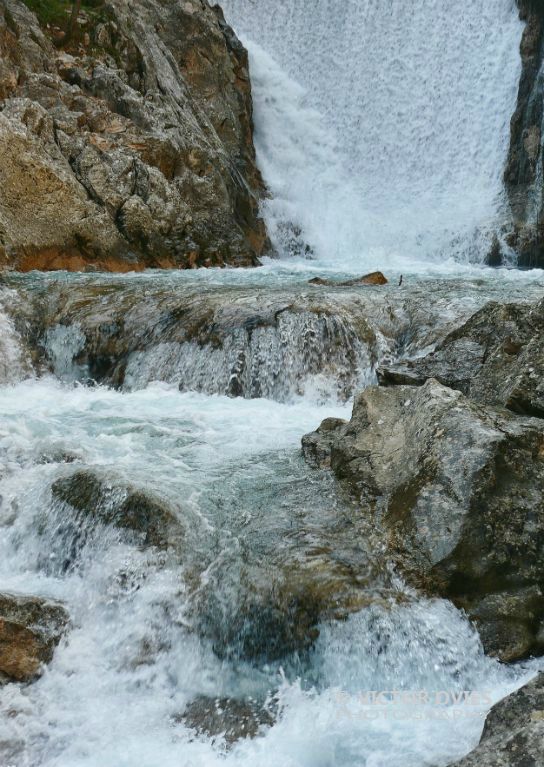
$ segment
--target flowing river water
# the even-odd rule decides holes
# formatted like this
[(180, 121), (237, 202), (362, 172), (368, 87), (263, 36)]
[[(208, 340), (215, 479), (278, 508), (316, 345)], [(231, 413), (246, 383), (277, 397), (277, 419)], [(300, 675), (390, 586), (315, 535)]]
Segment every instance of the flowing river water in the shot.
[[(7, 274), (0, 285), (0, 590), (59, 599), (67, 606), (71, 625), (42, 677), (31, 685), (8, 684), (0, 688), (0, 764), (27, 767), (205, 767), (213, 765), (305, 767), (443, 767), (476, 745), (488, 707), (532, 675), (534, 663), (511, 668), (485, 656), (475, 630), (449, 602), (418, 598), (396, 576), (359, 510), (337, 492), (331, 476), (304, 465), (299, 440), (328, 416), (349, 417), (353, 393), (374, 382), (380, 360), (420, 354), (489, 300), (527, 301), (544, 295), (544, 277), (540, 272), (493, 271), (479, 266), (490, 220), (502, 216), (500, 177), (519, 69), (517, 52), (521, 27), (512, 2), (423, 2), (406, 16), (409, 4), (322, 0), (310, 14), (295, 0), (277, 1), (271, 24), (264, 22), (265, 4), (227, 0), (226, 13), (247, 40), (252, 56), (259, 160), (273, 194), (264, 211), (281, 258), (258, 269), (129, 275)], [(173, 512), (183, 533), (176, 546), (162, 551), (99, 521), (83, 524), (53, 488), (83, 471), (110, 487), (144, 491)], [(260, 729), (257, 737), (235, 740), (201, 731), (186, 716), (195, 702), (208, 702), (225, 730), (229, 711), (249, 711)], [(343, 288), (308, 285), (315, 274), (338, 279), (376, 267), (384, 269), (391, 282), (383, 287)], [(430, 703), (373, 707), (363, 693), (386, 690), (427, 692)], [(478, 691), (481, 700), (467, 710), (450, 699), (463, 691)], [(437, 114), (430, 136), (421, 131), (428, 109)], [(332, 59), (350, 80), (349, 88), (329, 70)], [(437, 28), (436, 52), (421, 45)], [(450, 705), (432, 705), (437, 692), (448, 693)], [(392, 124), (378, 126), (393, 103)], [(377, 85), (360, 101), (369, 77)], [(460, 102), (471, 117), (460, 120)], [(481, 37), (482, 15), (490, 33)], [(307, 617), (317, 603), (322, 613)]]

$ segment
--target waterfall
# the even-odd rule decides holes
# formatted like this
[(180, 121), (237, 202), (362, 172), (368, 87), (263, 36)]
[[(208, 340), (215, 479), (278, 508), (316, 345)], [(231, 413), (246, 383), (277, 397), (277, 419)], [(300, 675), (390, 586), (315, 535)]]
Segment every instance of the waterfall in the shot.
[(491, 238), (505, 217), (502, 175), (508, 148), (510, 117), (514, 110), (521, 67), (519, 48), (522, 27), (514, 0), (422, 0), (416, 3), (397, 0), (318, 0), (309, 4), (294, 0), (277, 0), (272, 4), (256, 0), (226, 0), (223, 4), (227, 18), (249, 49), (254, 98), (258, 160), (273, 197), (264, 208), (272, 238), (280, 251), (312, 250), (320, 261), (363, 269), (383, 265), (404, 267), (412, 261), (484, 260)]

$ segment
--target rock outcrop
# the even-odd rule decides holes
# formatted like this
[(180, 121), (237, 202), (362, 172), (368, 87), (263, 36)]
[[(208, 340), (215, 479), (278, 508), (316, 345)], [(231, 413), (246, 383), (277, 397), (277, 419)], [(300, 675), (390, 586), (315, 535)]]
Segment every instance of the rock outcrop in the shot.
[(521, 43), (522, 72), (519, 85), (517, 105), (511, 121), (511, 138), (504, 178), (512, 215), (513, 228), (506, 241), (517, 253), (519, 266), (544, 267), (544, 200), (542, 184), (542, 129), (544, 113), (544, 92), (541, 70), (544, 59), (544, 6), (540, 0), (518, 0), (520, 15), (526, 24)]
[(544, 300), (534, 305), (489, 303), (459, 328), (453, 331), (427, 356), (401, 361), (378, 369), (378, 379), (383, 386), (403, 384), (421, 385), (430, 378), (434, 378), (444, 385), (461, 391), (477, 402), (506, 407), (515, 412), (543, 417), (544, 411)]
[(318, 431), (303, 438), (303, 451), (312, 465), (331, 467), (337, 477), (348, 487), (363, 509), (386, 533), (389, 551), (412, 583), (449, 599), (466, 610), (478, 625), (486, 650), (509, 661), (544, 649), (544, 507), (541, 490), (544, 479), (544, 422), (539, 419), (519, 416), (477, 404), (430, 378), (422, 387), (368, 388), (356, 399), (350, 423), (327, 420)]
[(544, 674), (541, 674), (532, 681), (494, 706), (487, 717), (482, 737), (479, 746), (465, 758), (449, 767), (538, 767), (544, 763)]
[(19, 269), (97, 269), (113, 271), (141, 270), (146, 267), (187, 267), (207, 265), (253, 265), (267, 246), (266, 232), (258, 214), (258, 201), (264, 190), (256, 165), (252, 137), (252, 108), (247, 53), (226, 23), (218, 6), (212, 8), (206, 0), (109, 0), (92, 14), (83, 14), (85, 35), (61, 48), (55, 47), (48, 31), (20, 0), (1, 0), (0, 9), (0, 266)]
[(51, 661), (56, 646), (60, 640), (68, 622), (68, 615), (62, 604), (41, 598), (3, 593), (0, 596), (0, 681), (13, 681), (26, 682), (31, 681), (38, 676), (43, 665)]

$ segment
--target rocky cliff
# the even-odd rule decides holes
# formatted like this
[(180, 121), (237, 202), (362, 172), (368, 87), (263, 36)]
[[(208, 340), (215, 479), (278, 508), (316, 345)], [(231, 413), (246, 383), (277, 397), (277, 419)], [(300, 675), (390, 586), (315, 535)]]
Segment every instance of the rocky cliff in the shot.
[(513, 228), (506, 240), (518, 255), (518, 265), (531, 267), (544, 266), (544, 214), (542, 136), (542, 129), (544, 109), (544, 83), (542, 69), (544, 54), (544, 2), (540, 0), (518, 0), (520, 16), (526, 24), (522, 38), (520, 51), (522, 62), (522, 68), (516, 109), (511, 121), (511, 140), (504, 178), (512, 215)]
[[(258, 215), (258, 200), (265, 190), (256, 166), (252, 137), (252, 103), (246, 51), (226, 23), (220, 8), (202, 0), (117, 0), (84, 2), (72, 36), (65, 35), (71, 3), (0, 0), (0, 266), (21, 269), (96, 269), (124, 271), (149, 267), (187, 267), (207, 265), (253, 265), (268, 244), (264, 226)], [(61, 20), (49, 19), (54, 10)], [(39, 18), (27, 6), (37, 9)]]

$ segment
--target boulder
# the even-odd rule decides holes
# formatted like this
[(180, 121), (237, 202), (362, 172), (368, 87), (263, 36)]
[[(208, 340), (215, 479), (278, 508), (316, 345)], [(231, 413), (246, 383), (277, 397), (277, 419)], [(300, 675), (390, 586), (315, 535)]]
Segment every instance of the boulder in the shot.
[(433, 593), (452, 599), (459, 606), (465, 608), (480, 628), (487, 651), (509, 661), (542, 650), (544, 610), (544, 504), (541, 490), (544, 479), (544, 422), (481, 406), (430, 378), (422, 387), (367, 388), (355, 401), (352, 418), (347, 424), (326, 422), (317, 432), (303, 438), (303, 453), (312, 465), (328, 466), (356, 498), (364, 511), (384, 530), (390, 552), (411, 582)]
[(76, 524), (75, 528), (79, 531), (76, 548), (84, 543), (86, 526), (92, 529), (98, 523), (129, 532), (143, 545), (165, 549), (179, 546), (183, 537), (183, 529), (175, 513), (163, 500), (144, 491), (113, 483), (90, 470), (81, 470), (69, 476), (54, 481), (51, 490), (54, 501), (59, 502), (76, 512), (76, 519), (82, 524)]
[(429, 354), (423, 357), (401, 361), (378, 369), (378, 379), (382, 386), (405, 384), (421, 385), (430, 378), (434, 378), (444, 385), (460, 390), (476, 401), (485, 404), (504, 406), (518, 413), (539, 416), (544, 416), (544, 300), (536, 304), (506, 304), (490, 303), (477, 312), (461, 327), (453, 331)]
[(197, 0), (146, 0), (130, 6), (123, 0), (112, 0), (80, 18), (83, 35), (76, 39), (52, 39), (53, 31), (43, 16), (44, 4), (36, 4), (40, 20), (19, 0), (5, 0), (0, 6), (0, 97), (2, 104), (0, 135), (0, 266), (22, 270), (49, 269), (127, 271), (155, 267), (190, 267), (206, 265), (254, 265), (268, 244), (264, 225), (258, 214), (259, 199), (265, 190), (256, 164), (253, 144), (252, 105), (247, 53), (225, 21), (219, 8)]
[(0, 597), (0, 680), (26, 682), (31, 681), (39, 675), (43, 665), (51, 661), (56, 646), (60, 640), (68, 622), (68, 615), (62, 604), (53, 601), (31, 596), (23, 596), (1, 592)]
[(535, 679), (494, 706), (488, 715), (480, 742), (477, 748), (467, 756), (449, 767), (540, 767), (544, 762), (544, 674), (540, 674)]

